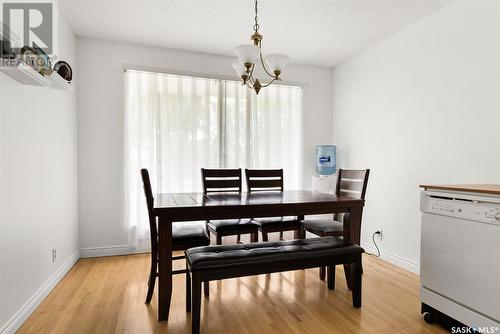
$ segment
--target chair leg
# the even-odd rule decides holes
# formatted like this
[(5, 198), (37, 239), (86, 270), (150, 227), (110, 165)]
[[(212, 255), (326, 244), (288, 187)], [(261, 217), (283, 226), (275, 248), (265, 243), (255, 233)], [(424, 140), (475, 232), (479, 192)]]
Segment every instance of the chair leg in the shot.
[[(263, 243), (264, 242), (268, 242), (268, 232), (266, 230), (261, 230)], [(270, 276), (270, 273), (267, 273), (266, 276)]]
[(200, 322), (201, 300), (201, 278), (199, 273), (194, 272), (192, 275), (192, 309), (191, 313), (192, 329), (192, 334), (200, 334)]
[(335, 289), (335, 265), (331, 265), (327, 267), (327, 283), (328, 289), (332, 290)]
[(319, 270), (319, 276), (320, 280), (325, 280), (326, 272), (324, 265), (323, 267), (320, 267)]
[(362, 307), (361, 306), (362, 292), (362, 273), (361, 258), (361, 254), (360, 254), (355, 264), (353, 264), (355, 268), (354, 267), (354, 272), (353, 287), (352, 291), (353, 307), (358, 308)]
[[(305, 234), (303, 224), (299, 224), (301, 225), (296, 229), (294, 231), (294, 239), (303, 239), (305, 238)], [(304, 216), (302, 215), (301, 215), (296, 218), (300, 221), (304, 220)]]
[(216, 233), (216, 245), (221, 245), (222, 243), (222, 235), (220, 233)]
[(188, 269), (186, 272), (186, 312), (191, 312), (191, 284), (190, 273)]
[(237, 236), (237, 242), (238, 244), (241, 243), (241, 236), (239, 233)]
[(294, 230), (294, 239), (304, 239), (305, 237), (305, 235), (302, 227), (300, 227)]
[(252, 233), (251, 236), (251, 242), (258, 242), (258, 232), (254, 232), (256, 233)]
[(353, 289), (351, 282), (351, 273), (350, 266), (348, 264), (344, 264), (344, 271), (347, 284), (348, 289), (351, 290)]
[(204, 284), (204, 295), (205, 297), (209, 297), (209, 281), (205, 281)]
[(150, 272), (148, 283), (148, 289), (145, 303), (148, 304), (151, 302), (152, 297), (154, 290), (156, 280), (157, 272), (157, 261), (153, 259), (155, 255), (152, 254), (152, 258)]
[(284, 240), (284, 235), (283, 231), (280, 231), (280, 235), (279, 238), (280, 240)]
[(207, 234), (209, 241), (209, 246), (211, 243), (211, 232), (208, 226), (208, 221), (206, 221), (205, 224), (205, 230)]

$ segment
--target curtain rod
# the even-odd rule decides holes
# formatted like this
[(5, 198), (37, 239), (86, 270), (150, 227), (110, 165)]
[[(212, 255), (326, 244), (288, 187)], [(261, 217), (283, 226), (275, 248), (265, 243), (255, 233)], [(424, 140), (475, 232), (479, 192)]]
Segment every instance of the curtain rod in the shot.
[[(147, 72), (159, 73), (183, 76), (196, 77), (196, 78), (213, 79), (231, 81), (239, 82), (239, 79), (231, 76), (226, 76), (187, 71), (153, 67), (149, 66), (142, 65), (138, 65), (123, 63), (122, 66), (124, 73), (128, 70), (142, 71)], [(308, 86), (308, 83), (287, 81), (281, 81), (276, 83), (272, 83), (278, 85), (290, 86), (294, 86), (303, 88)]]

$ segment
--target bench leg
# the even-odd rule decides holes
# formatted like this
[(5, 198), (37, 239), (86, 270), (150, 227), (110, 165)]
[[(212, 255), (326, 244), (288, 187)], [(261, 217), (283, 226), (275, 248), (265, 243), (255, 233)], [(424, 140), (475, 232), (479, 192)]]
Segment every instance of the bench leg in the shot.
[(186, 272), (186, 312), (191, 312), (191, 284), (190, 273), (188, 269)]
[(331, 265), (327, 267), (327, 283), (328, 289), (332, 290), (335, 289), (335, 265)]
[(200, 330), (200, 322), (201, 300), (201, 278), (199, 273), (194, 272), (192, 275), (192, 287), (191, 291), (192, 297), (192, 308), (191, 312), (192, 332), (194, 334), (199, 334)]
[(204, 295), (205, 297), (209, 297), (209, 281), (205, 281), (204, 284)]
[(361, 253), (357, 258), (356, 263), (352, 265), (354, 268), (353, 286), (352, 293), (353, 303), (353, 307), (358, 308), (362, 307), (361, 306), (362, 292), (362, 272), (361, 257)]

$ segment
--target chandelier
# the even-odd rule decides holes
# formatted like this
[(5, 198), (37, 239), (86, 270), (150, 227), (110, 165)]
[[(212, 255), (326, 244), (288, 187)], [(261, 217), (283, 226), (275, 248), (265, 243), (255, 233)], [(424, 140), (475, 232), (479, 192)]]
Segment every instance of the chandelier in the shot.
[[(240, 45), (235, 48), (235, 52), (238, 57), (232, 64), (237, 74), (242, 80), (242, 84), (254, 90), (258, 94), (262, 87), (266, 87), (277, 81), (281, 81), (280, 74), (289, 61), (289, 56), (282, 54), (270, 54), (264, 59), (261, 49), (263, 36), (259, 33), (258, 12), (258, 0), (255, 0), (255, 23), (253, 27), (254, 32), (251, 36), (252, 44), (248, 44)], [(254, 71), (257, 63), (259, 61), (265, 73), (271, 78), (269, 82), (264, 84), (254, 77)]]

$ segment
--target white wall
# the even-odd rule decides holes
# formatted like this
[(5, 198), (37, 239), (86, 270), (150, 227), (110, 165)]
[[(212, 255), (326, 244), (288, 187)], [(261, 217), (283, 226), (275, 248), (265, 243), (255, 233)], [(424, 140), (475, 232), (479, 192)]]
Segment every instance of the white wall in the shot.
[(333, 75), (333, 142), (339, 146), (339, 166), (345, 168), (371, 168), (366, 207), (363, 220), (362, 243), (371, 244), (371, 235), (378, 228), (383, 228), (384, 238), (380, 245), (386, 256), (396, 261), (403, 259), (402, 265), (415, 269), (419, 261), (420, 225), (418, 185), (424, 183), (498, 183), (500, 179), (500, 168), (499, 37), (499, 2), (457, 1), (336, 68)]
[[(235, 77), (231, 64), (233, 58), (177, 51), (88, 39), (78, 39), (79, 68), (79, 117), (78, 121), (79, 135), (79, 207), (80, 241), (83, 254), (87, 254), (87, 248), (122, 246), (126, 246), (128, 241), (124, 218), (124, 154), (124, 74), (122, 68), (123, 63), (147, 66), (166, 69)], [(289, 66), (284, 76), (284, 80), (308, 83), (304, 91), (304, 114), (303, 127), (304, 145), (301, 149), (304, 157), (303, 168), (304, 187), (311, 187), (311, 177), (314, 172), (314, 147), (318, 144), (331, 142), (331, 90), (331, 69), (301, 66)]]
[[(70, 92), (41, 87), (22, 85), (5, 75), (0, 73), (0, 260), (0, 332), (14, 330), (28, 314), (18, 314), (23, 306), (36, 305), (39, 299), (32, 299), (39, 293), (48, 292), (53, 281), (78, 255), (77, 188), (77, 113), (76, 91)], [(76, 39), (61, 17), (55, 35), (58, 42), (57, 56), (68, 61), (78, 74), (79, 69), (76, 65)], [(52, 264), (51, 248), (57, 248), (57, 260)]]

